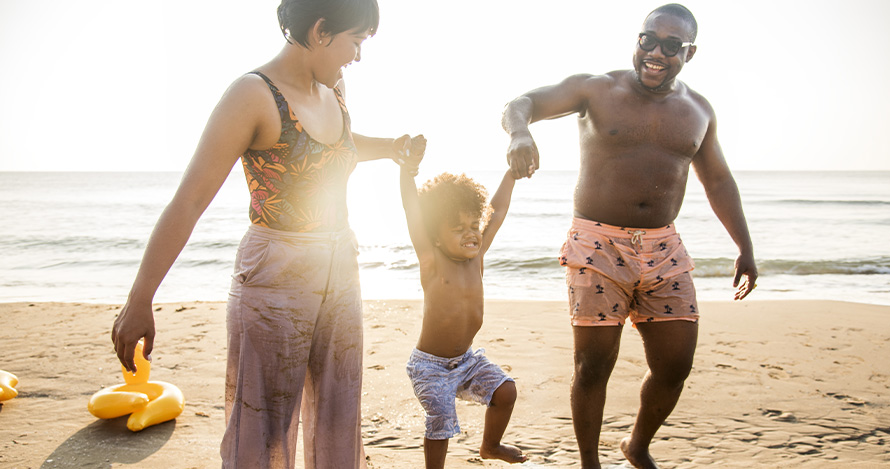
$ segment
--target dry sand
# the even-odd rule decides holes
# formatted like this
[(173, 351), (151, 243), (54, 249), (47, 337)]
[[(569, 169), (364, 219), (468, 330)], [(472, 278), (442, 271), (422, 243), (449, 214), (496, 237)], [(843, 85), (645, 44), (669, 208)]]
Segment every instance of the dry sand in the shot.
[[(656, 437), (651, 453), (666, 467), (889, 467), (890, 459), (890, 307), (825, 301), (747, 301), (740, 303), (701, 303), (703, 318), (695, 366), (676, 410)], [(125, 428), (125, 418), (97, 421), (85, 408), (90, 396), (103, 387), (123, 382), (108, 335), (119, 306), (58, 303), (0, 303), (0, 368), (18, 375), (20, 396), (0, 405), (0, 468), (132, 467), (165, 469), (219, 467), (218, 445), (224, 428), (223, 400), (225, 319), (223, 303), (156, 304), (157, 337), (151, 378), (176, 383), (186, 395), (186, 410), (178, 419), (133, 434)], [(519, 446), (532, 457), (523, 467), (579, 467), (571, 420), (568, 394), (572, 371), (572, 339), (563, 302), (488, 301), (485, 322), (475, 344), (516, 379), (519, 397), (505, 441)], [(423, 418), (403, 368), (418, 334), (421, 316), (419, 301), (369, 301), (365, 303), (365, 377), (363, 395), (363, 432), (370, 468), (422, 468)], [(646, 367), (636, 330), (625, 326), (621, 354), (611, 381), (600, 448), (603, 464), (623, 464), (617, 442), (629, 433), (638, 403), (638, 388)], [(507, 464), (478, 460), (484, 410), (480, 405), (460, 403), (458, 408), (463, 433), (451, 441), (447, 468), (503, 467)]]

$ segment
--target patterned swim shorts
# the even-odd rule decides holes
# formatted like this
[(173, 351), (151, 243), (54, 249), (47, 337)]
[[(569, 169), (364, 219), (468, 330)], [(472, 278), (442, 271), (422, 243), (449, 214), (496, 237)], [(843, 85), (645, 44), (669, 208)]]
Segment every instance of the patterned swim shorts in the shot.
[(407, 364), (406, 369), (416, 395), (426, 413), (426, 438), (432, 440), (446, 440), (461, 433), (455, 406), (456, 398), (488, 405), (495, 391), (505, 382), (514, 380), (505, 374), (499, 366), (489, 361), (484, 355), (484, 349), (479, 348), (474, 353), (471, 348), (463, 355), (452, 358), (443, 358), (414, 349)]
[(699, 317), (695, 291), (691, 275), (694, 265), (673, 226), (653, 229), (622, 228), (575, 217), (560, 255), (560, 264), (566, 267), (566, 277), (573, 326), (622, 325), (629, 316), (633, 323), (678, 320), (697, 321)]

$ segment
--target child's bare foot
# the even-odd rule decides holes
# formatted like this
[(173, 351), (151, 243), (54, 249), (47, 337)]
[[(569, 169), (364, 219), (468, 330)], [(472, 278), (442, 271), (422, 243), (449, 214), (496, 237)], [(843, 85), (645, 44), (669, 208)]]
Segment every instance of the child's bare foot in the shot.
[(480, 448), (480, 456), (484, 459), (499, 459), (512, 464), (524, 462), (528, 460), (528, 456), (524, 455), (520, 449), (514, 446), (502, 444), (494, 447), (486, 447), (484, 446)]
[(631, 440), (628, 436), (620, 442), (620, 448), (625, 457), (632, 466), (639, 469), (658, 469), (659, 467), (652, 458), (649, 453), (647, 447), (638, 449), (631, 446)]

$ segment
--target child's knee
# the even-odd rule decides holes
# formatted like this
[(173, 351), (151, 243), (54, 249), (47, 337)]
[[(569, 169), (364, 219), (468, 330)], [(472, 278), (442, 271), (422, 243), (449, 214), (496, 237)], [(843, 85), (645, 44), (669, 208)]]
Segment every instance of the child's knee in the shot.
[(496, 389), (492, 397), (490, 405), (497, 407), (512, 407), (517, 399), (517, 392), (515, 384), (513, 381), (506, 381)]

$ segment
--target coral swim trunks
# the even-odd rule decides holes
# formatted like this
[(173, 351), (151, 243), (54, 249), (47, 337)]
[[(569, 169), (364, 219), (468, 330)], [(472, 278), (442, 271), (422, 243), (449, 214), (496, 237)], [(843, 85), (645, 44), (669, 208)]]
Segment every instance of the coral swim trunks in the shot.
[(622, 325), (629, 316), (632, 323), (677, 320), (697, 321), (699, 317), (694, 286), (690, 272), (695, 266), (673, 226), (651, 229), (622, 228), (575, 217), (560, 255), (560, 264), (566, 267), (566, 275), (573, 326)]

